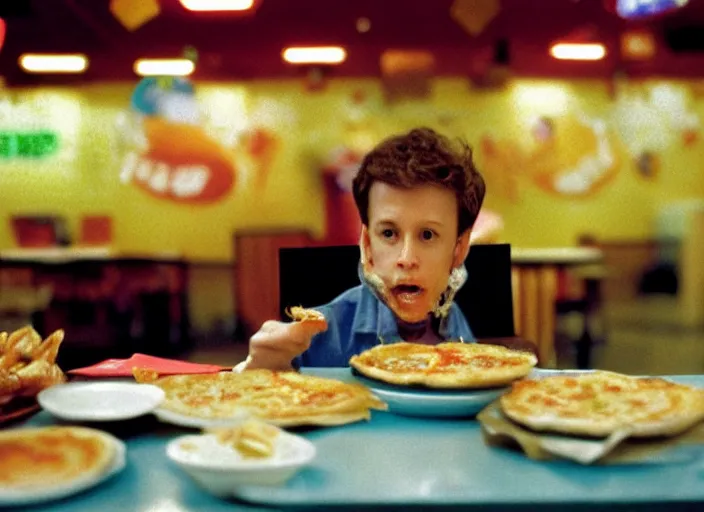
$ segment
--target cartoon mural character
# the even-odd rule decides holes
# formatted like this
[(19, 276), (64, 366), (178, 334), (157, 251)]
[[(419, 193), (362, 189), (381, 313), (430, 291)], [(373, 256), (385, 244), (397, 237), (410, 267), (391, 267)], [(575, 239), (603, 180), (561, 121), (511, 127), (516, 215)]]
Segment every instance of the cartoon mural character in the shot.
[(536, 185), (548, 192), (558, 195), (572, 197), (584, 197), (592, 195), (613, 179), (618, 170), (618, 159), (609, 139), (605, 121), (581, 115), (570, 114), (563, 117), (551, 119), (540, 118), (533, 124), (530, 143), (527, 148), (512, 140), (495, 140), (485, 136), (480, 147), (484, 161), (483, 166), (488, 175), (498, 176), (503, 183), (505, 194), (516, 201), (517, 195), (517, 173), (528, 176)]
[(340, 147), (332, 151), (322, 169), (325, 197), (326, 222), (325, 237), (319, 243), (323, 245), (342, 245), (358, 243), (361, 230), (361, 225), (352, 194), (352, 182), (362, 161), (363, 154), (346, 147)]
[(130, 148), (124, 158), (121, 173), (121, 181), (131, 183), (155, 197), (181, 203), (197, 204), (210, 203), (221, 199), (234, 187), (236, 170), (233, 161), (233, 155), (217, 141), (208, 136), (200, 125), (201, 119), (192, 84), (187, 79), (172, 77), (146, 77), (136, 86), (131, 99), (132, 113), (121, 121), (121, 133)]
[(599, 119), (593, 119), (583, 115), (577, 116), (569, 115), (555, 121), (554, 136), (537, 148), (530, 157), (531, 174), (535, 183), (546, 191), (561, 195), (573, 197), (588, 196), (598, 191), (616, 175), (618, 168), (618, 160), (608, 136), (606, 123)]

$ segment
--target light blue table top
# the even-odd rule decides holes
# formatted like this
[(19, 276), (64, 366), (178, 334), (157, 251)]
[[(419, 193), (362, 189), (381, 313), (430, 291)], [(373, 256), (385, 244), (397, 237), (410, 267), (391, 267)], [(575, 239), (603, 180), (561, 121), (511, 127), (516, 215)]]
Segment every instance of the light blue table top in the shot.
[[(538, 510), (563, 509), (566, 504), (581, 505), (591, 510), (622, 506), (667, 510), (704, 510), (704, 447), (691, 447), (693, 456), (684, 462), (673, 464), (618, 466), (582, 466), (568, 462), (535, 462), (514, 451), (485, 446), (479, 426), (474, 419), (457, 420), (409, 418), (376, 411), (370, 421), (339, 427), (314, 429), (299, 432), (317, 445), (318, 455), (312, 465), (299, 473), (282, 488), (249, 487), (239, 490), (239, 500), (226, 501), (209, 495), (166, 458), (164, 451), (168, 440), (190, 431), (161, 424), (150, 418), (108, 428), (127, 443), (127, 466), (122, 472), (96, 487), (60, 501), (23, 509), (71, 512), (124, 510), (144, 512), (166, 512), (251, 510), (319, 507), (326, 510), (343, 504), (353, 511), (380, 505), (396, 505), (399, 510), (412, 503), (424, 510), (436, 504), (465, 510), (472, 506), (502, 510), (513, 507)], [(354, 379), (348, 369), (315, 369), (307, 372), (349, 381)], [(55, 424), (55, 420), (44, 411), (18, 427)], [(704, 387), (704, 375), (671, 377), (676, 381)]]

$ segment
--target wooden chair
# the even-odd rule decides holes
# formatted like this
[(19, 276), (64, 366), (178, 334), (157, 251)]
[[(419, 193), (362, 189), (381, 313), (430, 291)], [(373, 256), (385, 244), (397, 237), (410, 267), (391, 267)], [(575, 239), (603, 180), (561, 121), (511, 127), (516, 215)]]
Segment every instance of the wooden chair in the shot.
[[(537, 353), (535, 344), (516, 336), (514, 324), (511, 269), (510, 244), (490, 244), (486, 245), (473, 245), (465, 262), (469, 276), (467, 282), (457, 294), (455, 301), (463, 312), (475, 336), (481, 343), (496, 344)], [(352, 245), (343, 246), (279, 248), (279, 315), (284, 320), (286, 307), (297, 305), (312, 307), (325, 304), (344, 291), (359, 284), (357, 269), (359, 258), (359, 248)]]

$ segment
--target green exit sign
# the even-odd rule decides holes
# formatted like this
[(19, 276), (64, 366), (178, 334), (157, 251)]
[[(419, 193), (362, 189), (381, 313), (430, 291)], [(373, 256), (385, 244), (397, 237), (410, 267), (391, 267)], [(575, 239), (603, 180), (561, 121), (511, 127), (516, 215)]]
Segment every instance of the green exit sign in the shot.
[(0, 159), (29, 158), (41, 158), (49, 156), (57, 152), (58, 148), (58, 137), (56, 133), (46, 131), (32, 132), (18, 132), (0, 131)]

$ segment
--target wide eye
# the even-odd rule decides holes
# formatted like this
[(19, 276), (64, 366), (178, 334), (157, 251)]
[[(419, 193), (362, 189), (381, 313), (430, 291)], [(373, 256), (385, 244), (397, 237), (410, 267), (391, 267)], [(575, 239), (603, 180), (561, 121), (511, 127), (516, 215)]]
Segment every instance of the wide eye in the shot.
[(389, 239), (393, 238), (395, 233), (394, 232), (392, 229), (388, 228), (383, 230), (382, 230), (381, 234), (383, 238)]
[(435, 238), (435, 234), (432, 230), (426, 229), (421, 232), (421, 238), (422, 240), (427, 241), (431, 240)]

